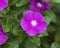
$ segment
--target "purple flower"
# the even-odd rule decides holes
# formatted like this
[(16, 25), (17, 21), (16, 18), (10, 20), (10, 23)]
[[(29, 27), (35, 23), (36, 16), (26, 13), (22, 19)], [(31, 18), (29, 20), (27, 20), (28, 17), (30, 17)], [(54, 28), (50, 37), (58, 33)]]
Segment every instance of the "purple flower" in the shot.
[(49, 10), (51, 8), (51, 4), (48, 2), (43, 2), (43, 0), (30, 0), (30, 9), (36, 11), (41, 12), (41, 13), (46, 10)]
[(8, 35), (5, 33), (4, 32), (2, 29), (2, 26), (0, 24), (0, 45), (3, 45), (8, 39)]
[(0, 11), (1, 11), (8, 7), (8, 0), (0, 0)]
[(43, 15), (38, 12), (32, 11), (33, 10), (29, 10), (25, 12), (24, 17), (24, 19), (23, 17), (20, 24), (23, 29), (23, 31), (24, 29), (29, 36), (34, 36), (38, 34), (44, 33), (47, 29), (47, 24)]

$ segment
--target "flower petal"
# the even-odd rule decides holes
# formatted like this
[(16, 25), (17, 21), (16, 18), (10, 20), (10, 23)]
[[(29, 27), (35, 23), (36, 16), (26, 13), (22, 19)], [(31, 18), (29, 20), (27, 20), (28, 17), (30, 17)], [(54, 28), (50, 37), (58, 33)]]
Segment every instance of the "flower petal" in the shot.
[(43, 4), (45, 9), (43, 10), (49, 10), (51, 8), (51, 4), (48, 2), (44, 2)]
[(30, 25), (28, 21), (27, 21), (23, 18), (21, 21), (20, 26), (21, 24), (21, 26), (24, 30), (28, 30), (30, 27)]
[(1, 0), (4, 2), (7, 4), (8, 4), (8, 0)]
[(42, 23), (35, 28), (38, 29), (40, 31), (38, 33), (40, 34), (45, 32), (47, 29), (47, 23), (46, 22), (42, 22)]
[(34, 17), (37, 21), (38, 19), (38, 23), (39, 22), (45, 21), (45, 19), (43, 15), (41, 13), (37, 12), (34, 14)]
[(37, 30), (31, 27), (31, 28), (26, 31), (26, 32), (29, 36), (33, 36), (37, 35), (38, 31), (37, 33)]
[(0, 6), (0, 11), (2, 11), (5, 7), (4, 6)]
[[(24, 13), (24, 17), (25, 19), (29, 21), (33, 19), (34, 13), (34, 11), (30, 10), (29, 10)], [(28, 18), (29, 19), (27, 19), (27, 18)]]
[(8, 7), (8, 0), (0, 0), (0, 11), (1, 11), (6, 8)]
[(8, 39), (7, 33), (6, 35), (3, 31), (3, 33), (0, 33), (0, 45), (3, 45)]

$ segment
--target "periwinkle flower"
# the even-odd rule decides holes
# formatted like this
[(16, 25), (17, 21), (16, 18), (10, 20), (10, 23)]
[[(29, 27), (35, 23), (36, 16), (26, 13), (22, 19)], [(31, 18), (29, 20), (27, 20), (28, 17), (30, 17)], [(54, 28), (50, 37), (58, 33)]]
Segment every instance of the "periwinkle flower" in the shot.
[(47, 29), (47, 24), (43, 15), (38, 12), (32, 11), (33, 10), (29, 10), (24, 13), (24, 17), (22, 19), (20, 24), (23, 30), (30, 36), (35, 36), (35, 35), (44, 33)]
[(0, 45), (2, 45), (8, 40), (8, 36), (3, 30), (1, 24), (0, 27)]
[(0, 0), (0, 11), (1, 11), (8, 7), (8, 0)]
[(30, 0), (30, 9), (36, 11), (40, 12), (41, 13), (46, 10), (49, 10), (51, 8), (51, 4), (48, 2), (43, 2), (43, 0)]

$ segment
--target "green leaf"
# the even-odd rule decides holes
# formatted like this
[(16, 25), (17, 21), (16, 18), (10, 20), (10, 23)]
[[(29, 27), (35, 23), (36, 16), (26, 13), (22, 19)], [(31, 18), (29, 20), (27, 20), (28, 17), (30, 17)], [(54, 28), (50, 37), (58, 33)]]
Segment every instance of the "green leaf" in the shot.
[(28, 0), (20, 0), (20, 1), (16, 3), (16, 7), (20, 7), (24, 5), (30, 1)]
[(19, 44), (14, 42), (8, 44), (8, 48), (19, 48)]
[(49, 25), (48, 30), (47, 31), (52, 33), (53, 31), (54, 33), (57, 32), (58, 28), (56, 25)]
[(60, 3), (60, 0), (51, 0), (51, 2)]
[[(44, 15), (49, 17), (46, 17), (50, 19), (49, 20), (48, 23), (49, 23), (49, 21), (56, 22), (56, 17), (55, 13), (51, 10), (47, 11), (46, 12), (45, 10)], [(48, 19), (45, 19), (47, 20), (48, 20)]]
[(46, 37), (42, 37), (41, 40), (41, 42), (44, 48), (49, 48), (50, 46)]
[(48, 36), (48, 32), (46, 32), (44, 33), (37, 36), (40, 37)]
[(3, 29), (5, 32), (9, 32), (10, 31), (12, 27), (12, 23), (10, 19), (8, 18), (4, 18), (2, 21), (2, 25)]
[(9, 9), (9, 7), (5, 9), (2, 11), (2, 14), (6, 15), (8, 13)]
[(9, 0), (9, 6), (12, 6), (16, 4), (19, 0)]
[(60, 48), (60, 45), (55, 42), (53, 44), (52, 42), (51, 48)]
[(35, 45), (37, 44), (34, 44), (28, 40), (26, 40), (25, 43), (25, 47), (23, 48), (37, 48), (39, 47)]
[(7, 44), (2, 47), (4, 48), (19, 48), (19, 44), (16, 42), (8, 42)]
[(56, 32), (55, 41), (59, 43), (60, 43), (60, 30), (57, 34)]
[(17, 36), (21, 34), (20, 33), (22, 32), (22, 29), (21, 31), (19, 27), (21, 27), (16, 25), (14, 28), (13, 26), (12, 33)]
[(5, 17), (1, 14), (3, 13), (0, 13), (0, 17)]
[(40, 37), (37, 36), (29, 38), (31, 42), (37, 45), (38, 46), (42, 45), (41, 44)]
[(60, 0), (45, 0), (43, 1), (47, 1), (55, 3), (60, 3)]
[(48, 16), (45, 16), (46, 21), (48, 25), (50, 24), (51, 20), (52, 19)]

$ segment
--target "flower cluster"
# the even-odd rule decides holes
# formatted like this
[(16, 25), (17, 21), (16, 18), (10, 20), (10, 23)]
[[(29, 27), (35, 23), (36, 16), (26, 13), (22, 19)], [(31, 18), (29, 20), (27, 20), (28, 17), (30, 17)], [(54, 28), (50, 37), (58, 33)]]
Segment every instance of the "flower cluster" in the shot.
[[(30, 0), (30, 4), (29, 7), (30, 5), (30, 10), (26, 11), (24, 14), (24, 16), (21, 20), (20, 25), (25, 32), (30, 36), (37, 36), (35, 35), (40, 34), (44, 33), (47, 29), (47, 24), (43, 15), (42, 16), (42, 12), (51, 8), (51, 6), (49, 2), (45, 2), (42, 0)], [(8, 40), (8, 36), (3, 30), (2, 25), (0, 25), (0, 45), (2, 45)], [(0, 11), (2, 11), (6, 8), (8, 7), (8, 0), (0, 0)]]
[(42, 16), (42, 12), (51, 8), (51, 6), (49, 2), (43, 2), (43, 0), (30, 0), (30, 10), (29, 10), (24, 13), (24, 17), (22, 19), (20, 24), (23, 29), (23, 31), (24, 29), (26, 33), (30, 36), (35, 36), (35, 35), (44, 33), (47, 29), (47, 24), (43, 15)]

